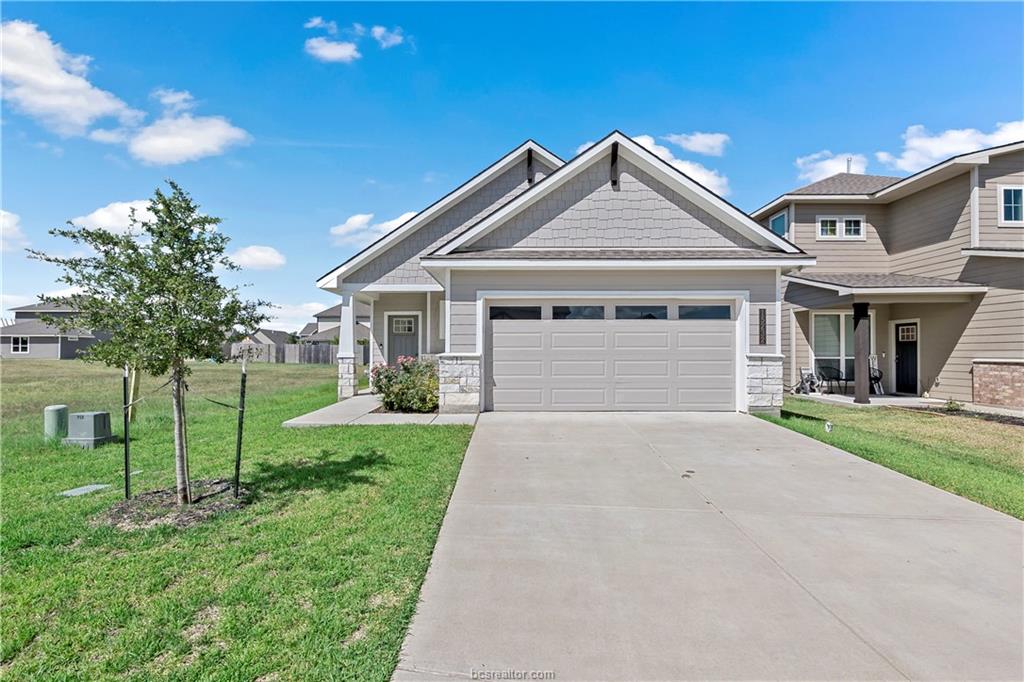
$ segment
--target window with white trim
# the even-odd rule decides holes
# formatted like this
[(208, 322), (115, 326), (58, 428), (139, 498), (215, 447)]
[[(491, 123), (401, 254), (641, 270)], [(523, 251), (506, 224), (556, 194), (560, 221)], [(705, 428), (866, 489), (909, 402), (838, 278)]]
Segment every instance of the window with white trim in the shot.
[(816, 217), (817, 230), (816, 235), (817, 240), (865, 240), (865, 217), (852, 215), (822, 215)]
[[(826, 367), (839, 370), (847, 380), (854, 380), (854, 326), (852, 313), (813, 313), (811, 345), (815, 362), (815, 371), (819, 372)], [(871, 316), (868, 320), (870, 345), (869, 353), (874, 353), (874, 342)]]
[(397, 335), (411, 335), (415, 333), (414, 322), (415, 318), (409, 317), (392, 317), (392, 332)]
[(999, 198), (999, 226), (1024, 226), (1024, 186), (999, 186), (998, 196)]
[(770, 230), (777, 235), (785, 238), (788, 230), (788, 210), (785, 210), (769, 218), (769, 226)]
[(29, 337), (11, 337), (11, 350), (12, 354), (25, 354), (29, 353)]

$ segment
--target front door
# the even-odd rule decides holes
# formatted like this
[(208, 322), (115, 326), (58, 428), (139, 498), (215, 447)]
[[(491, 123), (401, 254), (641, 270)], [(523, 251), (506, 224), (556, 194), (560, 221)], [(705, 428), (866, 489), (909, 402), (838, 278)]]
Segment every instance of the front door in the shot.
[(399, 356), (408, 356), (419, 357), (419, 337), (418, 320), (417, 316), (394, 315), (388, 317), (388, 336), (387, 359), (388, 364), (395, 364)]
[(918, 323), (900, 323), (895, 325), (895, 388), (897, 393), (918, 394)]

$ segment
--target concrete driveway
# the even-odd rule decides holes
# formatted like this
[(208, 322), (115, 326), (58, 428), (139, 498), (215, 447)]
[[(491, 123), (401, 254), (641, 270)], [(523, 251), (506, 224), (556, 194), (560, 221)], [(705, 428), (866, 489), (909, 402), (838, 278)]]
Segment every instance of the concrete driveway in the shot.
[(760, 420), (736, 414), (485, 414), (480, 417), (447, 514), (394, 679), (553, 679), (526, 675), (551, 672), (556, 680), (795, 679), (1022, 679), (1022, 542), (1024, 523)]

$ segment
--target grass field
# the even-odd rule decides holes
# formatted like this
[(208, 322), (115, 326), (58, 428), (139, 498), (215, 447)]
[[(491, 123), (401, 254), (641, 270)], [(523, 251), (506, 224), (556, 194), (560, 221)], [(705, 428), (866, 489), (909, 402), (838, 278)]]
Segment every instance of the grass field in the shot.
[[(826, 404), (796, 397), (786, 396), (783, 416), (764, 418), (915, 478), (1024, 520), (1024, 427), (981, 420), (975, 417), (927, 413), (895, 408), (856, 408)], [(823, 428), (824, 420), (835, 424), (831, 434)]]
[[(469, 427), (402, 426), (283, 429), (280, 422), (334, 401), (335, 371), (332, 366), (251, 365), (242, 480), (253, 492), (252, 504), (187, 529), (164, 527), (128, 532), (95, 523), (97, 516), (121, 498), (122, 450), (119, 442), (89, 452), (45, 443), (41, 437), (41, 408), (49, 403), (67, 403), (72, 411), (107, 409), (120, 433), (120, 373), (74, 361), (18, 361), (2, 367), (2, 563), (0, 615), (0, 668), (5, 679), (264, 680), (387, 679), (393, 668), (471, 431)], [(229, 403), (237, 400), (238, 366), (195, 365), (188, 402), (192, 479), (231, 476), (236, 412), (200, 399), (199, 394)], [(133, 432), (134, 491), (173, 485), (171, 418), (167, 388), (143, 401)], [(112, 488), (76, 498), (59, 497), (59, 491), (89, 483), (110, 483)], [(144, 396), (163, 382), (145, 379)]]

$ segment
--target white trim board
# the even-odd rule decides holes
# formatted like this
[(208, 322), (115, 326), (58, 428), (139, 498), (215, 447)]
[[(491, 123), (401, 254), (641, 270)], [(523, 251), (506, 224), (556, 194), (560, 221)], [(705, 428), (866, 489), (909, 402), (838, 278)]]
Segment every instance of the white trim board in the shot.
[(317, 280), (317, 287), (324, 289), (332, 289), (337, 287), (337, 281), (346, 273), (352, 272), (368, 262), (404, 237), (438, 216), (513, 166), (526, 156), (528, 150), (532, 150), (533, 154), (553, 169), (557, 169), (565, 163), (532, 140), (528, 140), (513, 150), (441, 199), (408, 220), (382, 238)]
[(837, 292), (838, 295), (877, 295), (884, 294), (888, 295), (899, 294), (928, 294), (932, 293), (939, 294), (958, 293), (967, 294), (988, 292), (989, 287), (980, 285), (960, 286), (895, 287), (854, 287), (803, 279), (796, 276), (788, 275), (782, 278), (787, 281)]
[(1024, 258), (1024, 251), (1008, 249), (984, 248), (966, 248), (961, 250), (960, 254), (964, 256), (996, 257), (999, 258)]
[(468, 245), (496, 229), (514, 215), (554, 192), (586, 169), (610, 156), (613, 145), (618, 145), (619, 155), (637, 165), (740, 233), (745, 234), (761, 245), (777, 247), (784, 253), (801, 253), (800, 249), (756, 222), (743, 212), (662, 160), (630, 138), (619, 131), (615, 131), (570, 161), (531, 190), (521, 194), (482, 220), (466, 232), (437, 249), (434, 254), (447, 255), (459, 248)]
[(690, 269), (755, 269), (796, 268), (813, 266), (817, 261), (814, 257), (801, 258), (709, 259), (683, 259), (675, 260), (631, 259), (488, 259), (438, 258), (421, 261), (421, 265), (428, 270), (445, 268), (465, 270), (470, 269), (561, 269), (611, 270)]

